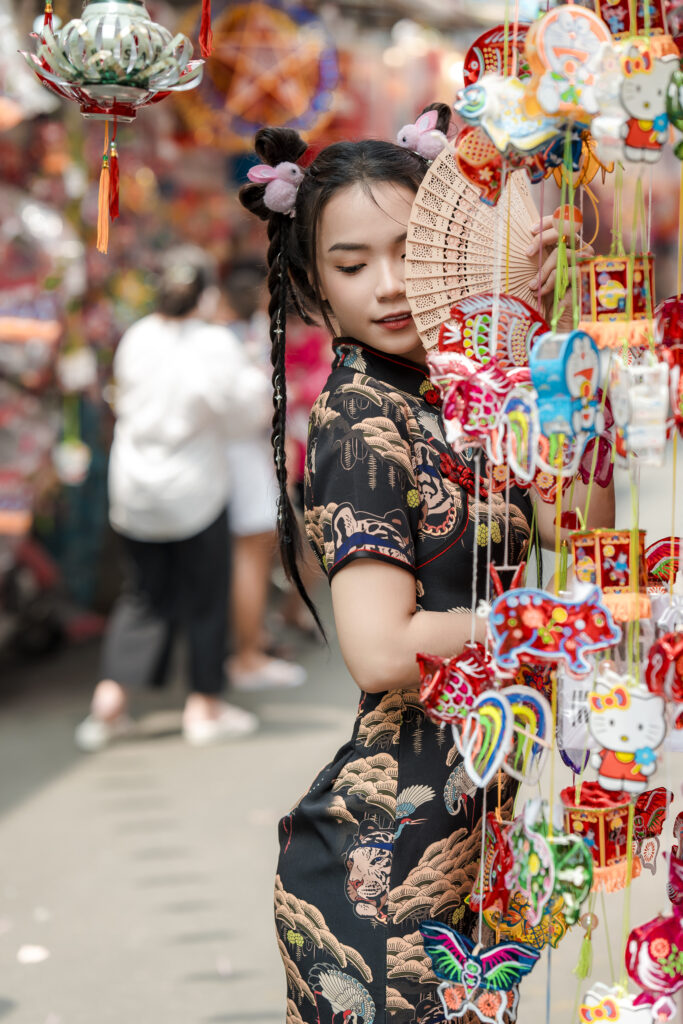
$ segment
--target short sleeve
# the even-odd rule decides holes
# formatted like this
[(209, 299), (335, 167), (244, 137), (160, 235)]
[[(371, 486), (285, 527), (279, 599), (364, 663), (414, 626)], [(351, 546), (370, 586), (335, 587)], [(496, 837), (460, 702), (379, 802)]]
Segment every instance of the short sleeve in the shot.
[(419, 501), (407, 423), (407, 410), (400, 398), (374, 379), (357, 374), (331, 391), (324, 391), (311, 412), (305, 482), (305, 511), (307, 535), (329, 580), (337, 571), (352, 560), (363, 557), (387, 562), (415, 571), (415, 553), (411, 521), (417, 514)]

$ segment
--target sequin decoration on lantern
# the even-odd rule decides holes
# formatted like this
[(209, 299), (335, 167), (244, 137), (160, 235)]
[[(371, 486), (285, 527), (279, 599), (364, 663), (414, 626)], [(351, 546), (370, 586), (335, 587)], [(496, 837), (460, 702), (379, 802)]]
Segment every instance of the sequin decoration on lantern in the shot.
[(659, 344), (658, 355), (669, 366), (669, 393), (671, 408), (673, 412), (675, 424), (681, 434), (683, 434), (683, 301), (680, 296), (672, 296), (659, 303), (655, 309), (655, 319)]
[(30, 67), (44, 86), (61, 97), (78, 101), (83, 117), (113, 123), (113, 137), (110, 143), (107, 124), (100, 185), (99, 250), (106, 253), (109, 218), (118, 215), (116, 125), (120, 122), (132, 122), (140, 108), (164, 99), (170, 92), (194, 88), (201, 80), (204, 61), (191, 59), (193, 47), (189, 39), (181, 34), (172, 35), (166, 28), (152, 21), (142, 0), (89, 0), (80, 18), (72, 20), (53, 33), (50, 3), (35, 53), (22, 53)]
[[(637, 35), (650, 36), (657, 36), (666, 33), (666, 25), (663, 0), (643, 0), (631, 9), (628, 0), (594, 0), (595, 10), (605, 23), (614, 39), (626, 38)], [(646, 17), (645, 4), (650, 7)]]
[(652, 254), (638, 254), (631, 257), (596, 257), (580, 261), (579, 266), (581, 329), (589, 333), (599, 348), (620, 348), (625, 344), (630, 347), (648, 347), (655, 336), (655, 325), (652, 319), (654, 288), (654, 258)]
[(491, 657), (481, 643), (470, 643), (465, 645), (461, 654), (449, 659), (418, 653), (417, 658), (421, 678), (420, 699), (428, 717), (437, 723), (450, 724), (457, 718), (464, 716), (474, 705), (476, 698), (492, 683), (494, 666)]
[[(571, 786), (564, 788), (560, 794), (564, 807), (564, 822), (565, 832), (572, 832), (580, 836), (588, 847), (593, 858), (594, 869), (593, 890), (603, 889), (609, 892), (616, 891), (627, 885), (628, 820), (631, 797), (626, 793), (608, 793), (596, 782), (583, 782), (579, 787)], [(632, 858), (631, 879), (641, 874), (641, 864), (637, 858)]]
[(502, 76), (514, 74), (524, 82), (531, 74), (524, 55), (524, 44), (529, 25), (522, 22), (516, 22), (513, 26), (500, 24), (492, 27), (480, 35), (468, 49), (465, 56), (463, 73), (465, 85), (472, 85), (486, 74), (490, 73)]
[(653, 1017), (665, 1020), (673, 1019), (677, 1011), (673, 998), (683, 987), (683, 906), (674, 905), (672, 916), (659, 915), (645, 924), (633, 929), (629, 934), (626, 946), (625, 961), (628, 974), (644, 991), (638, 1000), (652, 1007)]
[(453, 351), (485, 365), (494, 357), (502, 369), (528, 365), (530, 352), (537, 341), (549, 328), (544, 318), (526, 303), (513, 295), (502, 293), (496, 297), (491, 291), (470, 296), (456, 302), (450, 310), (451, 319), (442, 324), (439, 330), (438, 346), (441, 351)]
[(644, 551), (645, 531), (638, 531), (637, 538), (630, 530), (617, 530), (597, 529), (590, 531), (573, 531), (570, 536), (576, 578), (579, 582), (595, 584), (601, 589), (605, 606), (610, 609), (616, 621), (623, 622), (648, 617), (650, 612)]
[(640, 860), (642, 867), (646, 868), (654, 874), (657, 866), (657, 858), (660, 847), (660, 837), (667, 816), (668, 808), (673, 800), (673, 794), (661, 786), (641, 794), (637, 800), (634, 813), (633, 833), (634, 855)]

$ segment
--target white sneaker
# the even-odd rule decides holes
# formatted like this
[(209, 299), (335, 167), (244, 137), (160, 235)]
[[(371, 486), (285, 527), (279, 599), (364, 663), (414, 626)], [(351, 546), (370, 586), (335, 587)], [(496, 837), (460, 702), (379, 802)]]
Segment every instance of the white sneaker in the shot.
[(262, 667), (249, 671), (238, 670), (228, 665), (228, 674), (229, 684), (236, 692), (250, 692), (268, 689), (284, 689), (296, 687), (303, 684), (307, 678), (307, 671), (302, 665), (277, 658), (270, 658)]
[(258, 719), (254, 714), (236, 706), (222, 702), (220, 713), (216, 718), (187, 719), (183, 717), (182, 731), (186, 742), (193, 746), (204, 746), (244, 737), (254, 733), (258, 727)]
[(103, 749), (112, 742), (130, 735), (134, 728), (134, 723), (126, 713), (119, 715), (111, 721), (107, 721), (90, 714), (76, 727), (74, 737), (76, 746), (83, 752), (94, 753)]

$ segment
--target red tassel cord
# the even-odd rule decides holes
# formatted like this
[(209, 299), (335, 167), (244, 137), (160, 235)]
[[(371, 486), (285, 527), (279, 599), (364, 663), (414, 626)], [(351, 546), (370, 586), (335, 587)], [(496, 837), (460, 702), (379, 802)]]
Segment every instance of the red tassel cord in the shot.
[(53, 26), (53, 9), (52, 0), (46, 0), (45, 5), (44, 12), (43, 31), (47, 26), (52, 32)]
[(202, 9), (200, 30), (199, 37), (200, 50), (202, 58), (207, 58), (211, 56), (212, 48), (211, 9), (211, 5), (210, 0), (202, 0)]
[(109, 215), (112, 222), (119, 217), (119, 165), (118, 152), (115, 140), (112, 140), (109, 149), (109, 167), (110, 171), (109, 194)]

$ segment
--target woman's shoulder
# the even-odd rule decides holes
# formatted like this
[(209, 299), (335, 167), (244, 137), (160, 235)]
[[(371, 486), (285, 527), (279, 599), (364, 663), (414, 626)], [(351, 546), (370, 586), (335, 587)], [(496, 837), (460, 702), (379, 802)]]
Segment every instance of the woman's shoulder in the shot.
[(369, 367), (358, 367), (338, 362), (332, 369), (322, 390), (312, 406), (312, 415), (314, 419), (321, 414), (331, 411), (354, 421), (382, 415), (401, 420), (406, 419), (410, 412), (405, 396), (388, 382), (373, 374)]

